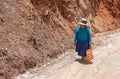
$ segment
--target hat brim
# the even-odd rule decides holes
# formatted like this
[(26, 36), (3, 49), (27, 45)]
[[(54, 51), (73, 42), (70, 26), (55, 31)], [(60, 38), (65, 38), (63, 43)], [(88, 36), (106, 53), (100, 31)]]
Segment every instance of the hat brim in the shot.
[(79, 22), (80, 25), (86, 25), (86, 24)]

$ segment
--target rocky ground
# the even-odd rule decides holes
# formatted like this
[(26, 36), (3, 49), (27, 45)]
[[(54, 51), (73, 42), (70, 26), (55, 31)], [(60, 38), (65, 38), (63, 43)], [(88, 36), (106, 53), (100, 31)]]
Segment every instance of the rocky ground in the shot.
[(20, 75), (16, 77), (13, 78), (16, 79), (120, 79), (120, 45), (119, 46), (120, 42), (119, 40), (120, 38), (120, 30), (118, 30), (114, 31), (108, 32), (96, 34), (94, 38), (93, 39), (94, 44), (92, 45), (93, 49), (94, 56), (95, 56), (91, 64), (87, 64), (80, 62), (80, 57), (77, 56), (74, 50), (71, 49), (71, 50), (66, 51), (66, 53), (60, 56), (58, 57), (60, 58), (55, 59), (51, 62), (48, 63), (42, 67), (36, 67), (33, 69), (31, 69), (25, 73)]

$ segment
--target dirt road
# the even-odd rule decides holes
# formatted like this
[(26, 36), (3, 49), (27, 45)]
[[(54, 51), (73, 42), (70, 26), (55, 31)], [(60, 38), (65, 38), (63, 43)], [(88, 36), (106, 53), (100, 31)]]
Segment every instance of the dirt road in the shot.
[(37, 67), (33, 69), (32, 69), (25, 73), (14, 78), (15, 79), (120, 79), (120, 46), (120, 34), (119, 32), (113, 33), (115, 32), (108, 34), (96, 34), (94, 39), (94, 44), (99, 44), (98, 46), (93, 49), (94, 55), (95, 57), (92, 62), (94, 63), (90, 64), (86, 64), (79, 61), (80, 60), (80, 56), (79, 58), (74, 51), (75, 50), (70, 50), (66, 51), (66, 53), (58, 58), (59, 59), (55, 59), (54, 62), (48, 63), (48, 66), (40, 67), (42, 68)]

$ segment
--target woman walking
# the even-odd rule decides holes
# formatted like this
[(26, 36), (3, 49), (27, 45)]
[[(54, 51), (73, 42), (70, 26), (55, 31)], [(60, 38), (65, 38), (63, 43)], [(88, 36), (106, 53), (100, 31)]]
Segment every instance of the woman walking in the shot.
[(82, 17), (82, 21), (78, 23), (80, 24), (79, 25), (76, 30), (74, 37), (74, 43), (76, 46), (76, 52), (78, 52), (78, 55), (81, 56), (82, 56), (82, 62), (84, 60), (86, 55), (86, 51), (90, 48), (91, 48), (92, 38), (91, 40), (91, 35), (89, 27), (87, 27), (86, 23), (87, 25), (87, 20), (83, 18)]

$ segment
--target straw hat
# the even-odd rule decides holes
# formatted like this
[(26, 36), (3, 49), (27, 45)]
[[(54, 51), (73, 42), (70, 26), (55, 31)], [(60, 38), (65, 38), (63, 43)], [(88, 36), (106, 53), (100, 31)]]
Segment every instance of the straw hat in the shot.
[(81, 25), (86, 25), (87, 24), (87, 20), (84, 18), (82, 18), (81, 22), (78, 23)]

